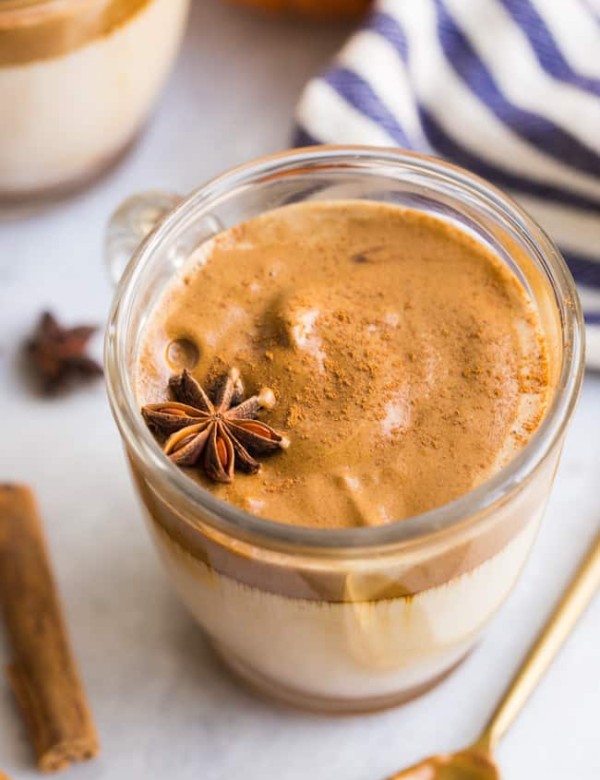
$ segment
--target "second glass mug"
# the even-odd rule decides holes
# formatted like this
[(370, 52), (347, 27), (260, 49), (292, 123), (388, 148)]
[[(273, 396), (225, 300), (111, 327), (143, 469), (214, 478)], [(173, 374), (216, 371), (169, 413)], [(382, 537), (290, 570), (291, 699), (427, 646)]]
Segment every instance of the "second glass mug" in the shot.
[(176, 57), (186, 22), (189, 0), (0, 0), (0, 207), (10, 212), (68, 194), (99, 176), (119, 160), (134, 142), (148, 118)]
[[(575, 285), (558, 251), (542, 230), (513, 202), (477, 176), (435, 159), (399, 151), (362, 147), (316, 147), (263, 158), (222, 175), (184, 198), (153, 192), (130, 199), (114, 216), (107, 237), (107, 258), (115, 278), (132, 255), (118, 285), (106, 339), (106, 365), (109, 396), (155, 545), (174, 587), (225, 662), (254, 687), (296, 705), (331, 712), (359, 711), (394, 705), (426, 691), (450, 672), (471, 650), (487, 624), (513, 588), (534, 541), (556, 469), (566, 429), (576, 402), (583, 374), (583, 325)], [(166, 459), (141, 418), (134, 391), (133, 376), (140, 336), (150, 310), (182, 263), (199, 244), (220, 231), (275, 207), (296, 202), (358, 198), (393, 203), (438, 216), (462, 227), (488, 245), (516, 273), (537, 306), (549, 342), (551, 402), (542, 423), (523, 450), (491, 479), (454, 502), (401, 522), (387, 526), (341, 530), (289, 526), (254, 516), (216, 498)]]

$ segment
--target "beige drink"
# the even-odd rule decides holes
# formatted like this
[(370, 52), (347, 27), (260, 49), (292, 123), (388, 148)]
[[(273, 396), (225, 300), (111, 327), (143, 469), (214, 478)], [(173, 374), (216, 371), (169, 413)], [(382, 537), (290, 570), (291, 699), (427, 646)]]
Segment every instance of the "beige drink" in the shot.
[[(518, 279), (493, 253), (468, 234), (436, 218), (394, 206), (354, 201), (294, 205), (271, 211), (216, 236), (193, 253), (154, 308), (143, 333), (137, 361), (136, 384), (139, 407), (169, 400), (169, 378), (185, 369), (209, 392), (223, 372), (238, 368), (248, 396), (268, 386), (278, 403), (259, 417), (289, 438), (290, 446), (263, 460), (258, 474), (236, 473), (231, 483), (214, 483), (203, 471), (201, 462), (185, 469), (187, 475), (221, 499), (271, 522), (325, 530), (392, 525), (456, 500), (490, 478), (524, 447), (544, 416), (550, 398), (548, 349), (537, 311)], [(155, 494), (137, 474), (160, 552), (184, 600), (229, 661), (253, 681), (295, 701), (344, 709), (359, 701), (368, 707), (384, 704), (426, 688), (458, 662), (513, 586), (535, 534), (554, 460), (545, 467), (540, 491), (530, 491), (499, 508), (483, 527), (467, 533), (460, 546), (440, 543), (423, 563), (417, 549), (400, 560), (367, 567), (359, 560), (322, 564), (264, 557), (260, 550), (217, 535), (195, 533), (177, 505)]]

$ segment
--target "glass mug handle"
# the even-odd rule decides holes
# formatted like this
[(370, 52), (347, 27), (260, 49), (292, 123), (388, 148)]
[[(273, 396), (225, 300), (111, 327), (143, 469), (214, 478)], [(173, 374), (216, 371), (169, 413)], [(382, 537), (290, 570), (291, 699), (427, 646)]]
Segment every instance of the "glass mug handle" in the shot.
[(129, 261), (140, 244), (158, 224), (181, 201), (182, 196), (171, 192), (153, 191), (148, 191), (133, 196), (124, 201), (110, 217), (105, 238), (105, 261), (111, 281), (116, 287)]

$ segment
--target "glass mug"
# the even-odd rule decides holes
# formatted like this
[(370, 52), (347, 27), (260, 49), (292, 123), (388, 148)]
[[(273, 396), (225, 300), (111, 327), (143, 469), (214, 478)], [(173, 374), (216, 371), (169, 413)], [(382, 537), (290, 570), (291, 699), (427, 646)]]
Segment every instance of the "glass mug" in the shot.
[[(331, 712), (360, 711), (398, 704), (434, 686), (470, 652), (482, 631), (513, 588), (533, 544), (557, 466), (565, 431), (573, 411), (583, 377), (583, 322), (574, 283), (559, 252), (542, 230), (512, 201), (480, 178), (436, 159), (405, 152), (365, 147), (316, 147), (266, 157), (228, 172), (183, 198), (152, 192), (132, 198), (115, 214), (107, 236), (108, 262), (116, 278), (133, 252), (118, 286), (106, 339), (106, 370), (109, 396), (155, 545), (174, 587), (225, 662), (254, 687), (296, 705)], [(296, 202), (350, 198), (394, 203), (434, 215), (460, 226), (489, 246), (516, 273), (537, 306), (549, 342), (551, 402), (538, 430), (520, 453), (487, 482), (449, 504), (395, 524), (378, 527), (326, 530), (280, 524), (254, 516), (220, 500), (189, 478), (166, 458), (144, 423), (134, 393), (133, 374), (140, 335), (154, 303), (190, 252), (213, 234), (277, 206)]]
[(0, 205), (15, 206), (66, 193), (98, 175), (125, 152), (146, 120), (176, 56), (186, 20), (189, 0), (1, 0), (0, 6)]

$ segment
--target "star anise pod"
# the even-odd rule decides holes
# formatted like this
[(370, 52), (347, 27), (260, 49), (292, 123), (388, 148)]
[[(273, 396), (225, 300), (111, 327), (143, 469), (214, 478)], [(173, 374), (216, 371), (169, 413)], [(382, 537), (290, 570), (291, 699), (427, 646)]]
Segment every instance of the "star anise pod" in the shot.
[(260, 465), (253, 456), (264, 456), (288, 447), (289, 440), (266, 424), (255, 419), (260, 410), (273, 408), (276, 399), (271, 389), (265, 388), (258, 394), (242, 401), (244, 393), (239, 373), (234, 367), (218, 384), (212, 400), (187, 369), (170, 379), (169, 386), (175, 401), (144, 405), (142, 414), (149, 427), (164, 441), (163, 450), (173, 462), (180, 466), (191, 466), (199, 464), (213, 481), (227, 483), (232, 482), (235, 468), (251, 474), (259, 470)]
[(97, 329), (92, 326), (83, 325), (71, 328), (64, 328), (50, 312), (43, 312), (33, 335), (26, 344), (26, 351), (34, 368), (42, 383), (42, 390), (50, 395), (74, 380), (101, 376), (103, 372), (102, 367), (86, 353), (88, 342)]

